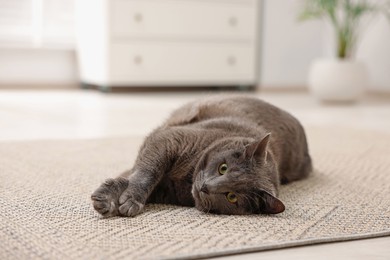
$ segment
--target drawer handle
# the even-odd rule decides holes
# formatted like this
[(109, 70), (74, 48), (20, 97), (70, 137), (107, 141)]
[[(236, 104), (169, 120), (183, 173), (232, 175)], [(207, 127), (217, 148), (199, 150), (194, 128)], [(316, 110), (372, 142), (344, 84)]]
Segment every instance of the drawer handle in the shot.
[(232, 27), (233, 27), (237, 26), (238, 22), (238, 19), (235, 17), (233, 16), (228, 19), (228, 24)]
[(237, 61), (236, 57), (232, 56), (229, 56), (227, 59), (227, 61), (228, 65), (233, 66), (237, 63)]
[(138, 23), (141, 23), (143, 20), (143, 15), (140, 13), (136, 13), (134, 16), (134, 21)]
[(134, 63), (137, 65), (141, 65), (143, 61), (142, 56), (138, 55), (137, 54), (134, 58)]

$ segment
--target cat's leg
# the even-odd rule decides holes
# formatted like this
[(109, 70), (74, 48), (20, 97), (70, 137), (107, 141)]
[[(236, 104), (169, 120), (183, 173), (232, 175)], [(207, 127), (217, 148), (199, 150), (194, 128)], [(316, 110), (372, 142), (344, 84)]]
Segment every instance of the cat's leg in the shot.
[(135, 216), (141, 212), (148, 199), (166, 174), (167, 174), (175, 162), (184, 144), (178, 136), (184, 136), (189, 134), (177, 129), (158, 129), (148, 137), (141, 148), (134, 166), (131, 173), (127, 178), (129, 182), (127, 188), (124, 190), (119, 199), (119, 213), (123, 216)]
[(124, 216), (132, 217), (141, 213), (145, 205), (147, 200), (154, 189), (160, 181), (159, 177), (160, 173), (152, 172), (143, 172), (139, 170), (135, 170), (127, 179), (128, 181), (128, 185), (119, 196), (118, 205), (118, 209), (119, 215)]
[[(147, 200), (152, 193), (174, 161), (178, 145), (175, 141), (172, 141), (172, 131), (166, 131), (162, 130), (150, 135), (145, 141), (141, 148), (134, 166), (131, 171), (113, 180), (114, 182), (113, 186), (108, 187), (105, 183), (93, 194), (92, 199), (94, 202), (94, 206), (97, 211), (102, 214), (107, 211), (111, 213), (104, 213), (109, 216), (119, 215), (131, 217), (140, 214)], [(103, 204), (95, 198), (108, 197)], [(105, 194), (110, 194), (109, 196)]]

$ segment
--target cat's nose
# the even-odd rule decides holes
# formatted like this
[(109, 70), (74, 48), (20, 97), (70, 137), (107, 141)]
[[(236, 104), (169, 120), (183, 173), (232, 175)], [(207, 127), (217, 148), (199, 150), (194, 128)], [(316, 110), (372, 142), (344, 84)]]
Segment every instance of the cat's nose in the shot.
[(203, 184), (200, 190), (201, 191), (207, 194), (209, 194), (209, 192), (206, 184)]

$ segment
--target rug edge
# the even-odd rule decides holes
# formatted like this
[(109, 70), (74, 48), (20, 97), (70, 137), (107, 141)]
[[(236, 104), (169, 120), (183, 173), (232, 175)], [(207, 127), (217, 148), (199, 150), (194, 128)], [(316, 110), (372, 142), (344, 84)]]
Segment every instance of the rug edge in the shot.
[(187, 254), (174, 257), (162, 258), (163, 259), (183, 259), (187, 260), (192, 259), (203, 259), (213, 257), (218, 257), (236, 255), (240, 254), (253, 253), (280, 249), (284, 249), (298, 247), (331, 243), (353, 241), (367, 239), (383, 237), (390, 236), (390, 230), (372, 233), (357, 234), (345, 236), (332, 237), (314, 238), (298, 240), (279, 243), (278, 244), (272, 243), (260, 246), (250, 247), (242, 249), (225, 250), (220, 252), (213, 252), (202, 254), (191, 255)]

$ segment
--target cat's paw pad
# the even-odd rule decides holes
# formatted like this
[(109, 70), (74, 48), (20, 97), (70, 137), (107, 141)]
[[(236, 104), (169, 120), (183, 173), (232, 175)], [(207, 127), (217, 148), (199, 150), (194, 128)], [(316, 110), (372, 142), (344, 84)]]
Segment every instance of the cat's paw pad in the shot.
[(117, 216), (119, 213), (118, 209), (119, 207), (119, 197), (122, 193), (128, 186), (128, 180), (123, 178), (119, 178), (115, 179), (109, 179), (104, 182), (91, 196), (93, 202), (93, 206), (95, 210), (103, 216), (108, 217)]
[(110, 217), (118, 215), (118, 207), (116, 203), (110, 197), (106, 196), (94, 196), (94, 195), (91, 197), (93, 201), (93, 206), (96, 211), (104, 217)]
[(144, 203), (142, 203), (136, 200), (129, 190), (126, 190), (120, 197), (119, 202), (120, 206), (119, 207), (119, 213), (124, 216), (133, 217), (137, 215), (142, 212), (144, 205)]

